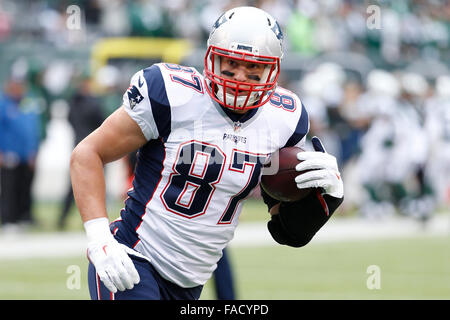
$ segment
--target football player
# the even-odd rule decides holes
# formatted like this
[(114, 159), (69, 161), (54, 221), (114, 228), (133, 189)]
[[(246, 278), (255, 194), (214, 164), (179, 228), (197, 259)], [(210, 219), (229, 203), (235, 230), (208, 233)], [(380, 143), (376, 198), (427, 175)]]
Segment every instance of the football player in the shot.
[[(193, 68), (161, 62), (139, 71), (132, 77), (129, 89), (125, 92), (122, 105), (103, 124), (76, 147), (71, 158), (71, 175), (75, 196), (88, 238), (89, 282), (91, 299), (198, 299), (204, 284), (211, 276), (224, 249), (233, 237), (243, 202), (259, 183), (263, 165), (267, 162), (271, 154), (284, 147), (304, 145), (309, 126), (307, 111), (297, 95), (277, 85), (283, 51), (281, 30), (274, 18), (262, 10), (252, 7), (238, 7), (225, 12), (214, 25), (209, 36), (203, 75)], [(323, 225), (343, 200), (343, 186), (335, 158), (325, 152), (319, 139), (313, 141), (316, 151), (300, 152), (297, 170), (316, 169), (296, 177), (298, 188), (316, 187), (319, 191), (297, 202), (281, 203), (263, 194), (271, 214), (268, 229), (276, 242), (295, 247), (304, 246)], [(105, 181), (102, 166), (139, 149), (133, 184), (119, 219), (109, 224), (105, 203)]]
[(429, 153), (427, 163), (426, 172), (433, 189), (436, 193), (436, 197), (440, 205), (445, 206), (450, 204), (450, 75), (441, 75), (436, 79), (434, 95), (426, 100), (425, 109), (425, 128), (430, 144)]

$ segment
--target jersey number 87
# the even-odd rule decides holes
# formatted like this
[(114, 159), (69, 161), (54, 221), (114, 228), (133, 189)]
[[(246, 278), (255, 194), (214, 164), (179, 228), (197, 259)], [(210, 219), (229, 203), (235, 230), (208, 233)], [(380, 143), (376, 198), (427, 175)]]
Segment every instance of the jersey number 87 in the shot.
[[(216, 189), (216, 185), (220, 182), (222, 175), (227, 163), (225, 154), (218, 146), (194, 140), (181, 144), (178, 151), (177, 156), (167, 183), (162, 192), (160, 197), (167, 210), (174, 213), (190, 219), (203, 215), (206, 211), (213, 195)], [(244, 174), (248, 175), (247, 183), (240, 191), (230, 197), (229, 201), (217, 224), (227, 224), (231, 223), (238, 205), (241, 200), (247, 197), (258, 182), (262, 164), (267, 155), (254, 154), (234, 149), (232, 154), (232, 158), (227, 169), (233, 172), (233, 174)]]

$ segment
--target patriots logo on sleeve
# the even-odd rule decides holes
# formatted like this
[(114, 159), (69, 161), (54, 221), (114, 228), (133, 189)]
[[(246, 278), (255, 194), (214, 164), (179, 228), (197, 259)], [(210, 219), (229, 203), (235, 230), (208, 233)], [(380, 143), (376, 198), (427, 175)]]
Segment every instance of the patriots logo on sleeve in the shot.
[(127, 93), (131, 109), (132, 109), (144, 99), (144, 98), (140, 93), (136, 86), (133, 85), (128, 88)]

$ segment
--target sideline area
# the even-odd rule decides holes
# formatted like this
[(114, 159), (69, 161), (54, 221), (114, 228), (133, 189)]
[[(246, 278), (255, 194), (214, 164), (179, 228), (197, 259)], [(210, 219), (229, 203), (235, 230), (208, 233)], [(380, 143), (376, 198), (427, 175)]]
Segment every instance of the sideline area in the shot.
[[(332, 220), (319, 231), (309, 245), (328, 242), (364, 240), (408, 237), (415, 236), (439, 236), (446, 235), (450, 237), (450, 213), (442, 213), (434, 216), (425, 226), (413, 219), (405, 217), (396, 217), (380, 220), (371, 220), (360, 218), (345, 218)], [(31, 258), (81, 256), (85, 255), (86, 245), (86, 238), (84, 232), (74, 232), (32, 233), (0, 235), (0, 259), (27, 259)], [(240, 247), (277, 245), (271, 237), (264, 222), (242, 222), (236, 230), (234, 239), (230, 242), (230, 247), (238, 246)]]

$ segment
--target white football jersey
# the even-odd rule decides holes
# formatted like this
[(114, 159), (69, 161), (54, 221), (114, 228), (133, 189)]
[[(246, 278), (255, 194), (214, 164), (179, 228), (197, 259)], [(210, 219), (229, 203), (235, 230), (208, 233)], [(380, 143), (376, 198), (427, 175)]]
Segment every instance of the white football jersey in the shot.
[(148, 142), (139, 150), (133, 185), (120, 219), (137, 235), (133, 248), (147, 258), (162, 276), (182, 287), (192, 287), (205, 284), (215, 269), (224, 249), (233, 237), (243, 203), (260, 181), (262, 166), (267, 163), (272, 153), (285, 146), (303, 146), (309, 127), (308, 115), (300, 100), (294, 93), (279, 87), (269, 102), (240, 116), (217, 104), (206, 91), (203, 75), (193, 68), (170, 64), (160, 63), (139, 71), (132, 77), (130, 86), (124, 95), (123, 104), (128, 113), (140, 127)]

